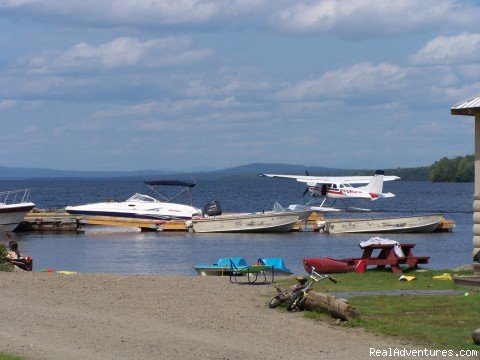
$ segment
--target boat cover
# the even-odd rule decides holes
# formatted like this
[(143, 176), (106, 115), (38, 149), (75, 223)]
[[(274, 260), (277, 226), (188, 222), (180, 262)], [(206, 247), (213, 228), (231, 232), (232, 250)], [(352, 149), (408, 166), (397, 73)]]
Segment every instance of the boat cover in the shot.
[(159, 180), (155, 181), (146, 181), (145, 184), (155, 186), (155, 185), (172, 186), (178, 186), (189, 187), (191, 188), (195, 186), (196, 184), (197, 183), (188, 182), (177, 180)]

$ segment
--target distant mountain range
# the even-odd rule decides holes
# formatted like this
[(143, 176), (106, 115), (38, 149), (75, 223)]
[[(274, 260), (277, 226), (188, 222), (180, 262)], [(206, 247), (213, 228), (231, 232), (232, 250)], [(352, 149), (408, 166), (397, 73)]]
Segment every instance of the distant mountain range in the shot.
[[(339, 169), (314, 166), (297, 165), (285, 164), (256, 163), (252, 164), (244, 165), (218, 170), (199, 172), (179, 172), (164, 170), (115, 171), (81, 171), (61, 170), (42, 168), (17, 168), (0, 166), (0, 179), (5, 180), (17, 180), (39, 178), (107, 178), (130, 177), (140, 177), (149, 178), (161, 176), (191, 175), (197, 178), (206, 178), (228, 176), (232, 176), (251, 177), (263, 173), (304, 174), (307, 172), (311, 175), (367, 175), (372, 174), (376, 169)], [(428, 180), (428, 175), (429, 167), (385, 169), (386, 174), (398, 175), (405, 180)]]

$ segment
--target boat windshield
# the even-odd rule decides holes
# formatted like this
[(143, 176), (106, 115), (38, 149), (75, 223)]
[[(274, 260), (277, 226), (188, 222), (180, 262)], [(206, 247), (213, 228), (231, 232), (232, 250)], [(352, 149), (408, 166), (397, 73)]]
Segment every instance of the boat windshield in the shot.
[(127, 202), (131, 201), (144, 202), (159, 202), (158, 200), (150, 196), (142, 194), (136, 193), (128, 199), (126, 200)]

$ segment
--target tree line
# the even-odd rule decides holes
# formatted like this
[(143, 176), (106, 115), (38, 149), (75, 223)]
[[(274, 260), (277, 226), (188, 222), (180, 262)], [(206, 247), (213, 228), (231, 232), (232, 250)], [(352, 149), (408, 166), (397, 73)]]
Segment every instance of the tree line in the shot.
[(444, 157), (430, 166), (429, 173), (429, 180), (433, 182), (473, 182), (475, 174), (474, 171), (474, 155), (468, 155), (464, 156), (459, 156), (451, 159)]

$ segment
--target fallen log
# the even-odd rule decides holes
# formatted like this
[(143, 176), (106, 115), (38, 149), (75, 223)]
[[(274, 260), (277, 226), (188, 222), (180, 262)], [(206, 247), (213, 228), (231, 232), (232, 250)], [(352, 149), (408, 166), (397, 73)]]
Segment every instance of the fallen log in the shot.
[(323, 293), (319, 293), (312, 290), (308, 294), (305, 299), (303, 306), (305, 310), (312, 311), (320, 311), (325, 312), (329, 314), (333, 317), (338, 318), (344, 321), (349, 321), (358, 316), (358, 315), (354, 308), (349, 304), (347, 300), (343, 299), (339, 299), (334, 296), (327, 294)]

